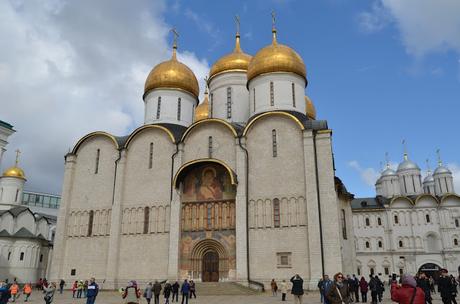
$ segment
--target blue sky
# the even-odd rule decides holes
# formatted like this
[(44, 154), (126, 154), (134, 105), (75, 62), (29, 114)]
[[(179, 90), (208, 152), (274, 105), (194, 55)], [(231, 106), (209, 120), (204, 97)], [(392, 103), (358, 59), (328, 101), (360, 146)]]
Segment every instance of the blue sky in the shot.
[[(105, 130), (118, 134), (126, 134), (142, 122), (143, 106), (141, 99), (143, 83), (148, 72), (154, 65), (169, 57), (171, 40), (168, 30), (174, 25), (180, 33), (179, 44), (180, 58), (194, 70), (199, 78), (203, 78), (214, 61), (233, 49), (235, 29), (234, 17), (237, 13), (241, 19), (242, 48), (252, 55), (271, 41), (271, 10), (275, 11), (279, 42), (294, 48), (304, 58), (309, 83), (306, 92), (315, 103), (319, 119), (326, 119), (333, 132), (334, 155), (337, 173), (350, 191), (360, 196), (374, 195), (373, 183), (379, 171), (379, 162), (384, 161), (384, 153), (388, 152), (393, 165), (402, 159), (402, 139), (406, 139), (409, 157), (425, 169), (425, 159), (430, 158), (432, 168), (436, 162), (436, 149), (440, 149), (444, 161), (456, 174), (460, 175), (459, 137), (458, 117), (460, 102), (460, 2), (456, 0), (381, 0), (357, 1), (335, 0), (313, 1), (278, 0), (232, 1), (138, 1), (127, 4), (122, 1), (70, 2), (55, 0), (36, 4), (8, 1), (0, 6), (0, 34), (7, 39), (11, 47), (0, 51), (0, 102), (7, 111), (0, 113), (0, 118), (14, 124), (19, 132), (12, 137), (6, 162), (13, 162), (15, 148), (23, 150), (24, 166), (28, 167), (30, 189), (59, 193), (62, 179), (62, 157), (80, 136), (94, 130)], [(43, 138), (43, 134), (51, 134), (52, 138)], [(455, 183), (460, 188), (460, 176)], [(24, 75), (33, 80), (24, 81)]]

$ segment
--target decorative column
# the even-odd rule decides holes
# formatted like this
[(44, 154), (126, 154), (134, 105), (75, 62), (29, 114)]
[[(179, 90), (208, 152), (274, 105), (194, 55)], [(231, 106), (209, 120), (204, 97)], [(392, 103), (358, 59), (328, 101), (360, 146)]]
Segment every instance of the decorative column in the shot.
[[(170, 218), (169, 241), (169, 249), (168, 272), (168, 280), (173, 281), (179, 279), (179, 255), (181, 224), (181, 204), (180, 189), (174, 189), (175, 185), (171, 185), (172, 189), (172, 198), (170, 204)], [(177, 172), (182, 165), (183, 147), (183, 142), (179, 146), (179, 153), (175, 156), (173, 166), (174, 164), (173, 178)]]
[[(248, 274), (247, 270), (248, 264), (248, 260), (247, 233), (248, 226), (247, 225), (247, 200), (246, 185), (247, 181), (246, 176), (248, 168), (246, 166), (246, 154), (239, 146), (237, 138), (235, 143), (236, 155), (236, 173), (238, 177), (238, 182), (236, 196), (236, 204), (235, 208), (236, 226), (236, 280), (242, 284), (248, 284)], [(241, 139), (242, 147), (246, 147), (245, 137)]]
[(307, 286), (304, 286), (310, 290), (315, 290), (318, 278), (322, 276), (322, 262), (320, 238), (319, 217), (317, 189), (317, 183), (315, 161), (314, 140), (312, 130), (305, 130), (303, 133), (304, 159), (305, 185), (306, 208), (307, 228), (308, 246), (307, 250), (309, 259), (309, 267), (308, 280), (305, 280)]
[(61, 202), (57, 219), (57, 224), (54, 242), (54, 244), (52, 264), (48, 264), (48, 267), (51, 267), (50, 276), (51, 281), (57, 281), (61, 278), (70, 276), (70, 270), (66, 276), (64, 272), (64, 265), (66, 241), (67, 224), (71, 206), (71, 199), (73, 180), (74, 179), (75, 165), (77, 160), (77, 156), (69, 153), (65, 157), (65, 166)]
[(127, 151), (124, 149), (120, 151), (120, 157), (117, 161), (115, 177), (114, 196), (111, 213), (111, 223), (109, 241), (106, 274), (106, 281), (104, 285), (105, 289), (114, 289), (118, 288), (118, 284), (117, 280), (118, 274), (119, 253), (122, 221), (122, 207), (123, 193), (124, 175), (127, 155)]

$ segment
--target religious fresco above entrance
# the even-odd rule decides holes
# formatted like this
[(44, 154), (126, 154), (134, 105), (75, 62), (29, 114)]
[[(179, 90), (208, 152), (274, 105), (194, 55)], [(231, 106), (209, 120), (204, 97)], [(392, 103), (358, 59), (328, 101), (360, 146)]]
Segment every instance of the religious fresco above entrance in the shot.
[(210, 164), (205, 164), (190, 170), (184, 180), (184, 184), (182, 196), (182, 202), (191, 202), (214, 201), (231, 199), (235, 199), (235, 187), (231, 183), (230, 177), (226, 169), (220, 165)]

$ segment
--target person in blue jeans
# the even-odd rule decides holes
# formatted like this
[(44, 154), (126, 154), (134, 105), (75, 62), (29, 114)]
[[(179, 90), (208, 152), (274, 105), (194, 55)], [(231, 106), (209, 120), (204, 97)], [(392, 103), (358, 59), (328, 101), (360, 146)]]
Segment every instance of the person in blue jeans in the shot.
[(87, 299), (86, 304), (94, 304), (97, 296), (98, 295), (99, 287), (97, 283), (95, 282), (95, 278), (91, 278), (88, 285), (87, 294), (86, 293)]
[(184, 304), (184, 298), (185, 300), (185, 304), (188, 304), (188, 301), (190, 289), (190, 285), (187, 280), (188, 279), (185, 279), (181, 287), (182, 298), (181, 303), (182, 304)]

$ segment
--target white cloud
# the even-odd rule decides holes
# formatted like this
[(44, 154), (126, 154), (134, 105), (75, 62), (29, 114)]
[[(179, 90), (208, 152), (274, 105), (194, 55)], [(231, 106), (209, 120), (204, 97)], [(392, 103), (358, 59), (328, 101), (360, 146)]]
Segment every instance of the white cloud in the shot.
[[(55, 0), (50, 2), (30, 1), (0, 1), (0, 35), (3, 44), (0, 50), (0, 119), (13, 124), (18, 132), (11, 137), (3, 167), (10, 165), (15, 157), (12, 151), (18, 148), (23, 151), (21, 163), (28, 177), (27, 188), (41, 191), (60, 192), (63, 172), (63, 156), (81, 136), (95, 130), (105, 130), (116, 135), (124, 135), (143, 122), (142, 94), (145, 78), (154, 65), (170, 57), (170, 50), (168, 33), (170, 26), (162, 20), (166, 7), (163, 1), (142, 0), (133, 2), (125, 1), (73, 1)], [(206, 59), (200, 59), (182, 46), (178, 58), (193, 69), (200, 81), (208, 71)]]
[(439, 0), (435, 1), (431, 0), (376, 0), (373, 5), (370, 11), (359, 14), (359, 21), (363, 30), (370, 32), (377, 31), (383, 28), (390, 22), (394, 22), (400, 31), (402, 37), (402, 41), (408, 53), (412, 54), (418, 57), (433, 52), (452, 50), (460, 53), (460, 1), (456, 0)]
[(453, 177), (454, 189), (456, 193), (460, 193), (460, 165), (459, 165), (455, 163), (450, 163), (446, 165), (451, 171), (453, 175)]
[(380, 176), (379, 171), (373, 168), (362, 168), (358, 161), (354, 160), (348, 162), (348, 166), (350, 167), (359, 173), (361, 178), (365, 184), (369, 186), (374, 187), (375, 183), (379, 177)]

